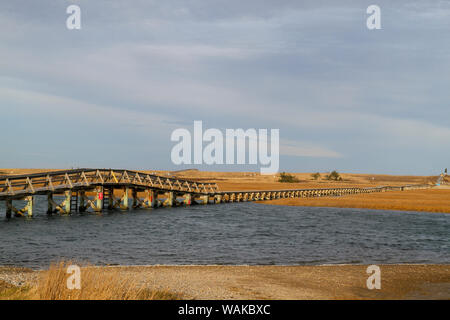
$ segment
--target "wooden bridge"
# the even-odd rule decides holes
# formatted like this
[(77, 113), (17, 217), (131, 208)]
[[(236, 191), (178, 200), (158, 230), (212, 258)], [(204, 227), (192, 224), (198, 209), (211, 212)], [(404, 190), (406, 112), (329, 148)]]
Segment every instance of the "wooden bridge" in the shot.
[[(72, 170), (56, 171), (32, 174), (0, 176), (0, 200), (6, 202), (6, 217), (10, 218), (13, 211), (16, 216), (32, 216), (35, 196), (46, 196), (48, 205), (47, 214), (55, 213), (66, 214), (73, 212), (84, 212), (90, 209), (96, 212), (104, 210), (139, 208), (154, 208), (164, 206), (173, 206), (229, 202), (268, 200), (284, 198), (335, 196), (353, 194), (424, 188), (429, 188), (429, 185), (416, 185), (393, 187), (388, 186), (363, 188), (354, 187), (313, 189), (305, 189), (238, 191), (220, 191), (216, 183), (192, 181), (143, 173), (129, 170), (101, 169), (76, 169)], [(21, 210), (13, 206), (13, 200), (24, 200), (26, 205)], [(58, 203), (54, 200), (54, 196), (62, 196), (62, 202)], [(120, 197), (115, 197), (115, 191), (121, 193)]]

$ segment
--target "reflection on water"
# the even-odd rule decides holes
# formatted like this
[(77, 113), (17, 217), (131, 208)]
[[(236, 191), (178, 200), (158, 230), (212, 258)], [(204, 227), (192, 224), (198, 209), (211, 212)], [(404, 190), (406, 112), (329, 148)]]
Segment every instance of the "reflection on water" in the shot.
[(177, 208), (164, 208), (153, 210), (138, 210), (105, 212), (100, 215), (91, 213), (66, 216), (46, 216), (46, 199), (37, 197), (33, 219), (15, 218), (8, 221), (4, 216), (4, 203), (0, 204), (0, 265), (16, 265), (32, 267), (46, 267), (50, 262), (63, 258), (87, 261), (96, 264), (125, 264), (132, 265), (155, 264), (267, 264), (410, 263), (450, 263), (450, 214), (382, 211), (358, 209), (275, 206), (250, 203), (237, 203)]

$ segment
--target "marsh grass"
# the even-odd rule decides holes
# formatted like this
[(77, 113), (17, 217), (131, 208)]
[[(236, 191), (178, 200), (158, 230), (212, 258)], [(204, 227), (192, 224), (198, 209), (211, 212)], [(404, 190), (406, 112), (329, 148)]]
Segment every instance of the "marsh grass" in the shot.
[(61, 262), (51, 264), (49, 269), (41, 272), (36, 283), (31, 286), (17, 287), (7, 284), (0, 285), (0, 299), (24, 299), (39, 300), (173, 300), (182, 298), (179, 294), (172, 293), (167, 290), (156, 290), (150, 289), (138, 279), (137, 275), (133, 275), (123, 272), (118, 268), (103, 268), (87, 265), (81, 267), (81, 289), (67, 289), (67, 279), (71, 276), (67, 272), (67, 267), (71, 265), (76, 264), (69, 261), (59, 261)]
[(0, 281), (0, 300), (28, 300), (32, 298), (32, 295), (29, 286), (18, 287), (11, 284), (5, 281), (1, 280)]

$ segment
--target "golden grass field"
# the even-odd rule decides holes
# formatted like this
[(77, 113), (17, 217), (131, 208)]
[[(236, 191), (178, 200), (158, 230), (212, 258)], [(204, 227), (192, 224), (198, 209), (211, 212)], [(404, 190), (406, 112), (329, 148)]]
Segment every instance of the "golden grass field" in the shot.
[(279, 199), (265, 202), (266, 204), (275, 205), (302, 206), (329, 207), (354, 208), (360, 208), (386, 210), (417, 211), (450, 213), (450, 189), (427, 189), (423, 190), (395, 191), (392, 192), (365, 194), (350, 195), (346, 196), (329, 198), (305, 198)]

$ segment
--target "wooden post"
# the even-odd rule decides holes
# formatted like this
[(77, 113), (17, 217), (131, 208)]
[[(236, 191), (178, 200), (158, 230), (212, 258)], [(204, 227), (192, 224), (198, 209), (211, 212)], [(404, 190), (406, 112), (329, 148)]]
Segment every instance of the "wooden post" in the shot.
[(150, 206), (153, 208), (157, 207), (158, 203), (157, 199), (158, 197), (158, 193), (153, 190), (150, 190)]
[(102, 211), (103, 207), (103, 198), (104, 196), (103, 191), (103, 187), (97, 187), (96, 191), (95, 206), (95, 211), (98, 212)]
[(129, 209), (128, 202), (129, 187), (125, 187), (124, 190), (124, 194), (122, 198), (123, 204), (121, 207), (123, 210), (127, 210)]
[(192, 195), (190, 193), (186, 193), (185, 195), (184, 204), (188, 206), (192, 204)]
[(12, 201), (11, 199), (7, 199), (6, 202), (6, 218), (11, 218), (12, 208)]
[(153, 194), (150, 188), (145, 190), (145, 194), (144, 205), (142, 205), (146, 208), (152, 208)]
[(133, 197), (132, 204), (132, 208), (134, 209), (138, 207), (138, 198), (137, 200), (138, 196), (137, 191), (135, 188), (132, 188), (132, 199)]
[(72, 192), (70, 190), (66, 190), (64, 193), (65, 198), (64, 203), (64, 213), (66, 214), (70, 214), (70, 210), (71, 198)]
[(174, 192), (169, 192), (166, 194), (168, 194), (167, 198), (164, 203), (164, 205), (172, 207), (173, 206), (174, 206), (175, 199), (174, 196)]
[(48, 207), (47, 214), (50, 215), (53, 213), (53, 195), (52, 193), (48, 193), (47, 196)]
[(34, 199), (33, 201), (33, 196), (27, 196), (26, 199), (27, 202), (26, 209), (28, 216), (28, 217), (32, 217), (33, 215), (33, 205)]
[(113, 210), (114, 208), (114, 188), (109, 188), (108, 193), (108, 210)]
[(81, 212), (85, 212), (86, 210), (85, 195), (85, 191), (81, 190), (79, 194), (79, 210), (80, 214)]

